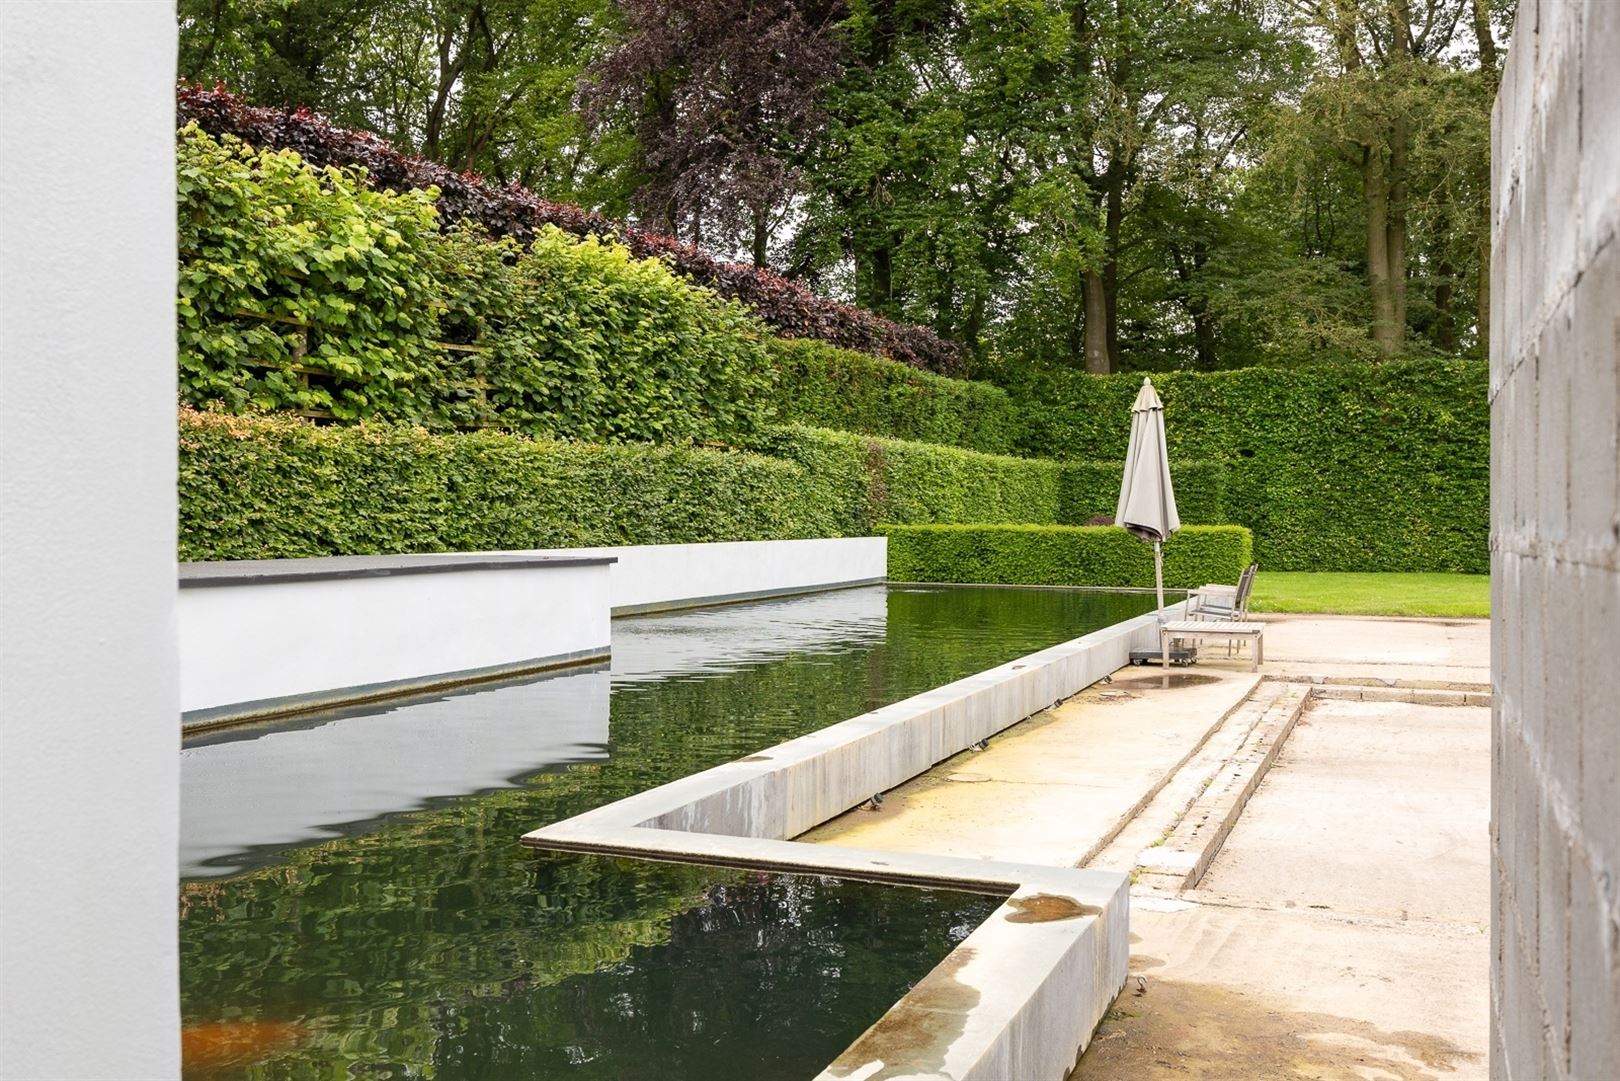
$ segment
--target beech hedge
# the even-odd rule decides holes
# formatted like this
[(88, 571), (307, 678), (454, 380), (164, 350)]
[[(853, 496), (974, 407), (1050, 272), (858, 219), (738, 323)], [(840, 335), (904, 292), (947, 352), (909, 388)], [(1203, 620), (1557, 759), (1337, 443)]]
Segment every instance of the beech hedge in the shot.
[(489, 432), (440, 434), (401, 425), (318, 426), (287, 414), (249, 417), (183, 410), (179, 414), (179, 557), (186, 561), (794, 538), (824, 535), (816, 518), (802, 513), (803, 471), (791, 463), (742, 452), (640, 445), (586, 445)]
[[(817, 508), (828, 535), (867, 535), (880, 523), (1022, 523), (1083, 525), (1096, 516), (1112, 516), (1116, 507), (1122, 464), (1065, 462), (990, 454), (953, 447), (802, 426), (786, 426), (764, 430), (748, 442), (749, 449), (794, 462), (804, 468), (808, 503)], [(1226, 467), (1219, 463), (1172, 463), (1172, 473), (1189, 491), (1181, 506), (1184, 522), (1220, 523)]]
[(767, 344), (776, 376), (773, 400), (779, 420), (790, 423), (955, 446), (1001, 454), (1013, 451), (1021, 421), (1010, 395), (994, 384), (944, 377), (881, 358), (806, 339), (776, 339)]
[(306, 109), (282, 110), (248, 105), (221, 87), (210, 88), (182, 82), (176, 91), (177, 127), (193, 122), (214, 136), (231, 135), (261, 149), (290, 149), (317, 166), (364, 167), (368, 183), (383, 190), (434, 189), (441, 220), (448, 226), (469, 219), (496, 236), (509, 236), (526, 245), (546, 224), (578, 237), (593, 235), (623, 243), (639, 258), (658, 258), (687, 278), (747, 305), (763, 320), (787, 336), (820, 339), (854, 350), (878, 353), (913, 366), (948, 374), (965, 372), (969, 363), (968, 350), (925, 327), (898, 323), (868, 311), (821, 298), (800, 284), (754, 267), (721, 261), (696, 247), (669, 236), (630, 226), (576, 206), (551, 202), (518, 185), (501, 186), (401, 152), (371, 133), (340, 128)]
[[(888, 577), (894, 581), (1036, 585), (1073, 585), (1152, 588), (1155, 578), (1152, 549), (1120, 528), (1031, 525), (883, 525), (879, 531), (888, 537)], [(1233, 582), (1252, 558), (1253, 538), (1249, 529), (1231, 525), (1185, 526), (1164, 545), (1165, 587), (1185, 589), (1211, 582)]]
[(766, 430), (745, 451), (632, 444), (592, 445), (493, 432), (434, 433), (415, 427), (378, 423), (320, 426), (285, 413), (251, 416), (182, 409), (179, 414), (181, 550), (184, 559), (226, 559), (870, 535), (883, 523), (1055, 522), (1075, 500), (1067, 487), (1094, 479), (1064, 463), (997, 456), (935, 445), (800, 427)]
[[(1157, 374), (1152, 378), (1165, 404), (1167, 438), (1172, 461), (1191, 459), (1227, 463), (1223, 518), (1254, 529), (1256, 556), (1262, 566), (1274, 570), (1488, 572), (1489, 424), (1487, 365), (1475, 360), (1423, 360), (1366, 365)], [(1142, 380), (1138, 373), (1098, 377), (1067, 371), (1032, 370), (1004, 377), (1026, 421), (1016, 445), (1019, 453), (1106, 463), (1122, 461), (1128, 441), (1128, 408)], [(1177, 496), (1192, 495), (1193, 485), (1178, 482)]]
[(462, 228), (440, 234), (431, 191), (379, 192), (354, 170), (314, 168), (292, 151), (257, 151), (228, 135), (216, 141), (190, 125), (180, 133), (177, 149), (179, 241), (179, 363), (182, 394), (194, 405), (217, 401), (228, 407), (326, 412), (342, 420), (380, 418), (440, 427), (505, 426), (539, 434), (603, 441), (646, 440), (674, 443), (744, 437), (767, 419), (771, 374), (762, 342), (769, 335), (744, 309), (613, 243), (570, 237), (549, 226), (532, 233), (527, 249)]
[(764, 431), (749, 443), (748, 448), (798, 464), (805, 472), (803, 501), (824, 515), (822, 524), (831, 536), (870, 535), (878, 523), (1057, 521), (1063, 501), (1064, 463), (993, 455), (950, 447), (799, 426), (788, 426)]

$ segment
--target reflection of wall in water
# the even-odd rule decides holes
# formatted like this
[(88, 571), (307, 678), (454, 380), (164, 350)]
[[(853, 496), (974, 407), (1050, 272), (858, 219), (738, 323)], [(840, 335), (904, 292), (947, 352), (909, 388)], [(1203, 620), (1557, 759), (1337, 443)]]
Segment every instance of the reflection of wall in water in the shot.
[(428, 798), (469, 793), (507, 785), (523, 774), (607, 757), (610, 676), (600, 668), (383, 709), (357, 710), (309, 723), (257, 730), (189, 746), (182, 752), (182, 875), (229, 874), (240, 866), (223, 859), (254, 848), (316, 842), (335, 835), (334, 824), (360, 824), (392, 812), (420, 808)]

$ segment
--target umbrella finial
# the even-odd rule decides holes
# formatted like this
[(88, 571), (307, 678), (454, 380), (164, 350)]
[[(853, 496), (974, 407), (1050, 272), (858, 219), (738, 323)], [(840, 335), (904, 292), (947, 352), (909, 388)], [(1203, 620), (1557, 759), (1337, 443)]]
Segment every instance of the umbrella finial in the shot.
[(1162, 403), (1153, 386), (1149, 377), (1144, 376), (1143, 382), (1131, 409), (1133, 413), (1163, 408)]

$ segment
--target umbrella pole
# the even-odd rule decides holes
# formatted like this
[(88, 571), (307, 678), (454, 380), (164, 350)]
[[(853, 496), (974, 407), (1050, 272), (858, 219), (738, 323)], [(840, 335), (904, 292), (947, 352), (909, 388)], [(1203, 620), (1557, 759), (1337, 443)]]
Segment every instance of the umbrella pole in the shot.
[[(1162, 560), (1162, 542), (1154, 542), (1157, 605), (1160, 623), (1164, 621), (1163, 609), (1165, 604), (1164, 595)], [(1162, 687), (1167, 689), (1169, 685), (1168, 678), (1169, 674), (1170, 654), (1169, 639), (1161, 633), (1161, 655)]]

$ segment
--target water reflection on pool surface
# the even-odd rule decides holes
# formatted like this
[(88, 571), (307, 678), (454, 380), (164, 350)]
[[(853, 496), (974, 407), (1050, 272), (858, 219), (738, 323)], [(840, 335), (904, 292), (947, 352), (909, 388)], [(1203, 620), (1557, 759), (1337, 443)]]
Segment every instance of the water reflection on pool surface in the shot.
[(762, 1078), (810, 1076), (832, 1059), (996, 906), (994, 898), (585, 856), (528, 853), (516, 843), (520, 834), (1148, 610), (1147, 597), (1058, 591), (875, 588), (615, 621), (612, 667), (192, 740), (183, 752), (181, 941), (188, 1078)]

